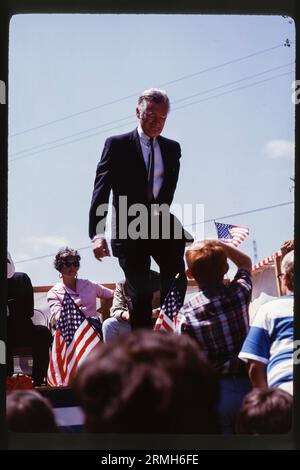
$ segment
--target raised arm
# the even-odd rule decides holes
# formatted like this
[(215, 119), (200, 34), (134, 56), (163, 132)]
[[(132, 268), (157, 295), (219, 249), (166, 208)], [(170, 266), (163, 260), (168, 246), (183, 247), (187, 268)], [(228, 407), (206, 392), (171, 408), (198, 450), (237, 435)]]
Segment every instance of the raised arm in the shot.
[(294, 250), (294, 240), (286, 240), (281, 247), (282, 256), (286, 256), (284, 255), (291, 251)]
[(249, 370), (248, 368), (249, 377), (251, 381), (253, 388), (267, 389), (268, 388), (266, 372), (266, 364), (263, 363), (255, 360), (249, 360)]
[(252, 262), (250, 257), (241, 251), (234, 247), (230, 246), (225, 243), (218, 241), (224, 249), (226, 253), (226, 256), (236, 265), (238, 269), (244, 269), (251, 273), (252, 267)]

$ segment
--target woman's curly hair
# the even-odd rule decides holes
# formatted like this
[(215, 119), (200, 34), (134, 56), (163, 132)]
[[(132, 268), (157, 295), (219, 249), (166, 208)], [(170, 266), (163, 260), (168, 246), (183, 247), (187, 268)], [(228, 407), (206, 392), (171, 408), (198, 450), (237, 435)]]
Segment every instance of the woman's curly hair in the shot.
[(78, 251), (74, 249), (67, 247), (62, 247), (64, 248), (60, 248), (54, 259), (54, 266), (60, 273), (64, 265), (64, 261), (67, 256), (70, 256), (77, 259), (78, 263), (79, 263), (81, 258)]

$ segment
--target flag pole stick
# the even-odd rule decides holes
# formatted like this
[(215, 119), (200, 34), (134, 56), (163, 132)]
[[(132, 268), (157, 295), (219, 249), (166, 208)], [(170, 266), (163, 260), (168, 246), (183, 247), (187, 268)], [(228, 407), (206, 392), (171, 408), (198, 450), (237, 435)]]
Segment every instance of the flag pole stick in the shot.
[(283, 295), (281, 282), (280, 278), (281, 270), (281, 261), (282, 257), (280, 256), (274, 256), (274, 261), (276, 280), (277, 292), (278, 296), (282, 296)]

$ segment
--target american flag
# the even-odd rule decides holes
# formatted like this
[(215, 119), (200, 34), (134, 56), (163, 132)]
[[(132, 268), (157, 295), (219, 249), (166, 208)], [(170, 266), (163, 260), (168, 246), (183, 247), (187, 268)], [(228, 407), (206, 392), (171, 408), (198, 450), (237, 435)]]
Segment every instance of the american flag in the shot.
[(227, 244), (236, 247), (249, 235), (249, 230), (248, 228), (235, 225), (226, 224), (215, 222), (217, 233), (218, 239)]
[(65, 386), (71, 383), (77, 368), (97, 344), (101, 341), (99, 335), (83, 314), (66, 291), (64, 297), (60, 317), (57, 323), (50, 358), (47, 377), (47, 381), (50, 386)]
[(176, 281), (178, 278), (177, 276), (172, 286), (165, 299), (164, 303), (161, 308), (160, 313), (158, 317), (154, 326), (154, 330), (157, 331), (174, 332), (177, 324), (179, 310), (180, 310), (183, 304), (183, 300), (176, 286)]
[(252, 271), (256, 271), (262, 267), (266, 266), (267, 265), (273, 264), (275, 260), (275, 258), (282, 256), (282, 255), (281, 251), (277, 251), (272, 254), (274, 255), (269, 256), (258, 262), (252, 267)]

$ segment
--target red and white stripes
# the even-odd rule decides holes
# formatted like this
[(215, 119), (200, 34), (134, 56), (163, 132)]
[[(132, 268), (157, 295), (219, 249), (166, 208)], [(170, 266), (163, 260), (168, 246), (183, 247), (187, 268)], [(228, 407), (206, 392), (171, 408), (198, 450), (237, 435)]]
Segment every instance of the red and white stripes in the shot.
[(267, 265), (274, 263), (275, 258), (279, 257), (282, 255), (281, 251), (277, 251), (273, 253), (273, 255), (267, 257), (257, 263), (252, 267), (252, 271), (255, 271)]

